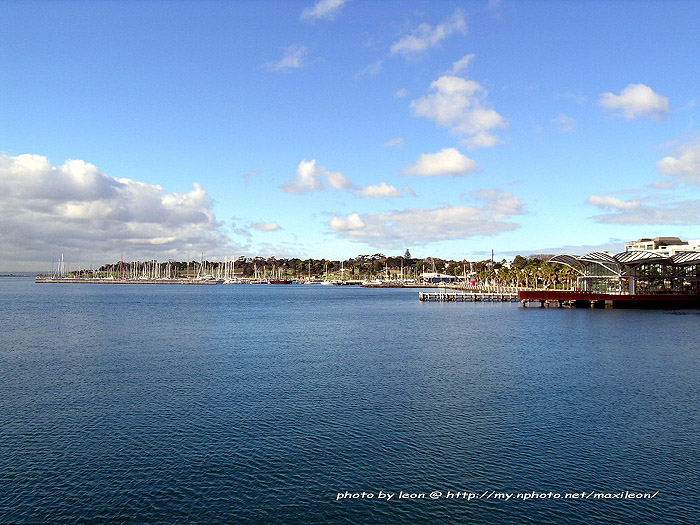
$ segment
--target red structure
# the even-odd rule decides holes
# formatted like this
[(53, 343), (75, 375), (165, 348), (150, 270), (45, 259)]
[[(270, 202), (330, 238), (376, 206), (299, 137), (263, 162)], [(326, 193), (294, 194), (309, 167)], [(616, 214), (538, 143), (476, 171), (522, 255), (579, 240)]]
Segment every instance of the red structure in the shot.
[(540, 302), (541, 307), (548, 303), (558, 302), (560, 306), (568, 305), (581, 308), (646, 308), (650, 309), (663, 308), (700, 308), (700, 295), (694, 294), (619, 294), (573, 291), (543, 290), (518, 291), (518, 298), (525, 306), (529, 302)]

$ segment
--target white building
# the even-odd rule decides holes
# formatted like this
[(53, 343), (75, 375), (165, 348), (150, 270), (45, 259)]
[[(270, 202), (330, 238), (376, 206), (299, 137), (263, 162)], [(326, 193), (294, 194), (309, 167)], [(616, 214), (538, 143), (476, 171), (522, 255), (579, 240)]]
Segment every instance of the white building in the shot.
[(421, 278), (424, 282), (436, 284), (449, 283), (453, 283), (459, 279), (458, 277), (451, 275), (434, 272), (427, 272), (421, 274)]
[(681, 252), (700, 251), (700, 239), (684, 241), (677, 237), (658, 237), (654, 238), (643, 238), (636, 241), (625, 243), (625, 252), (636, 251), (647, 251), (662, 256), (671, 257), (677, 253)]

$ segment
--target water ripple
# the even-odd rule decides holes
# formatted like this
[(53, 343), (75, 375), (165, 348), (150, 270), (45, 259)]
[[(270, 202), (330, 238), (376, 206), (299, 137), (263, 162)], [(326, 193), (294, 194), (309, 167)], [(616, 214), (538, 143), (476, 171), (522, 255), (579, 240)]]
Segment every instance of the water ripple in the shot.
[[(122, 287), (40, 286), (3, 280), (0, 301), (4, 332), (0, 350), (0, 523), (385, 523), (685, 523), (697, 516), (700, 434), (700, 355), (694, 340), (698, 316), (651, 312), (525, 310), (511, 305), (420, 305), (413, 292), (319, 287)], [(432, 491), (575, 492), (660, 491), (655, 500), (434, 500), (336, 500), (338, 492), (428, 492)], [(648, 343), (649, 327), (654, 327), (654, 345)]]

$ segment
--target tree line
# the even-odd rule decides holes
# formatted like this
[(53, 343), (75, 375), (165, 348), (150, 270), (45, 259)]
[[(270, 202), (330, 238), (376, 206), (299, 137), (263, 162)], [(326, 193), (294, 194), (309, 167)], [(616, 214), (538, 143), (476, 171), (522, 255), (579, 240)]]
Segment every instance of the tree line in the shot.
[(225, 261), (172, 261), (125, 262), (121, 261), (101, 266), (97, 272), (114, 276), (135, 274), (148, 270), (149, 274), (177, 278), (227, 274), (246, 278), (267, 277), (294, 279), (390, 280), (394, 279), (419, 280), (424, 273), (437, 273), (455, 276), (461, 280), (482, 284), (492, 284), (500, 286), (523, 286), (571, 284), (577, 279), (574, 270), (564, 265), (549, 263), (550, 255), (517, 256), (511, 261), (494, 261), (490, 259), (477, 261), (443, 259), (438, 257), (413, 258), (408, 250), (403, 256), (388, 256), (381, 253), (370, 255), (361, 255), (343, 260), (260, 257), (249, 257), (243, 256)]

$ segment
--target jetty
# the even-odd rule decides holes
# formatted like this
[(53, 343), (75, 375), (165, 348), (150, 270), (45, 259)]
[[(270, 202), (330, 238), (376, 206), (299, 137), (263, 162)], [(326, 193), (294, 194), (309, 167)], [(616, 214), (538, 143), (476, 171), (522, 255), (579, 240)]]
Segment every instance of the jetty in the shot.
[(559, 307), (586, 308), (595, 308), (599, 309), (612, 308), (618, 309), (629, 308), (647, 309), (670, 308), (680, 309), (691, 308), (700, 308), (700, 294), (666, 293), (637, 294), (613, 293), (600, 293), (581, 291), (549, 290), (526, 290), (518, 292), (518, 299), (524, 307), (533, 302), (538, 303), (540, 307), (554, 306)]
[(425, 302), (488, 302), (521, 303), (524, 308), (535, 304), (540, 307), (613, 309), (690, 309), (700, 308), (700, 294), (671, 294), (667, 293), (645, 294), (596, 293), (592, 292), (565, 290), (543, 290), (529, 289), (512, 292), (473, 292), (423, 291), (419, 292), (419, 300)]
[(485, 292), (419, 292), (419, 300), (430, 302), (519, 302), (518, 294), (514, 292), (505, 293)]

